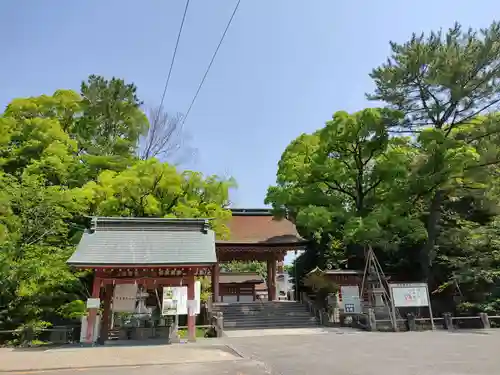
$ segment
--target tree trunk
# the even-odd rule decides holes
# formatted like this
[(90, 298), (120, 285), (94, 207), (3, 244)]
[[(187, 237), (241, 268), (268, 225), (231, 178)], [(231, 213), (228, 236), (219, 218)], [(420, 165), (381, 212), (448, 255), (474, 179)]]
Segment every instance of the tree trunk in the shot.
[(429, 209), (429, 214), (426, 227), (428, 236), (428, 238), (420, 253), (420, 257), (421, 277), (423, 282), (429, 282), (430, 271), (434, 253), (434, 248), (439, 232), (439, 223), (441, 215), (441, 207), (443, 200), (443, 190), (437, 190), (432, 198)]

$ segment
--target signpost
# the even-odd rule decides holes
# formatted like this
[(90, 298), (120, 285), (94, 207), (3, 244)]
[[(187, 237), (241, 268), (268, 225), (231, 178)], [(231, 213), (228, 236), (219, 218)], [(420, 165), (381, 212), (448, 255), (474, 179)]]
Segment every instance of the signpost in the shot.
[(432, 329), (435, 328), (433, 319), (432, 308), (430, 302), (430, 297), (427, 283), (391, 283), (389, 286), (391, 298), (393, 302), (394, 307), (429, 307), (429, 313)]

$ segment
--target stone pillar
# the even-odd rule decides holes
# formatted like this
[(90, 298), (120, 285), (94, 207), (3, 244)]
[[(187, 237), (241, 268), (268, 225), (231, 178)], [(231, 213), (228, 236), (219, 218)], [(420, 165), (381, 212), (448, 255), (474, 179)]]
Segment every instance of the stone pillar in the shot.
[[(97, 308), (91, 308), (93, 309), (88, 309), (87, 322), (86, 343), (92, 344), (95, 341), (93, 335), (94, 331), (94, 327), (96, 323), (97, 314), (98, 310)], [(100, 289), (101, 279), (97, 277), (94, 277), (92, 292), (91, 298), (100, 298)]]
[(218, 263), (216, 263), (212, 268), (211, 282), (212, 284), (212, 294), (213, 302), (219, 302), (219, 283), (220, 267)]
[(487, 313), (479, 313), (480, 318), (481, 322), (483, 328), (488, 329), (492, 328), (491, 327), (488, 315)]
[(109, 333), (111, 322), (110, 318), (111, 314), (111, 303), (113, 294), (114, 286), (111, 284), (107, 284), (104, 289), (103, 302), (103, 313), (101, 321), (100, 333), (99, 344), (103, 344), (107, 341), (109, 337)]
[(187, 278), (187, 284), (188, 314), (187, 320), (188, 328), (188, 340), (192, 342), (196, 341), (196, 316), (194, 315), (194, 311), (191, 311), (190, 306), (191, 301), (195, 301), (195, 278), (194, 274), (189, 274)]

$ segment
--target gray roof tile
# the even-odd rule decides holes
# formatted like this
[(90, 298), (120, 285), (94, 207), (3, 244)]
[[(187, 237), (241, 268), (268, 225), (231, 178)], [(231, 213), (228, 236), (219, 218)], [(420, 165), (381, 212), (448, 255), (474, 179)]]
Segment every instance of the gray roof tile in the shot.
[(134, 220), (134, 228), (130, 227), (131, 220), (123, 220), (124, 225), (120, 229), (119, 219), (115, 219), (112, 227), (100, 225), (98, 217), (95, 233), (84, 233), (75, 253), (71, 256), (67, 263), (74, 266), (83, 265), (179, 265), (198, 264), (211, 264), (216, 263), (215, 241), (215, 233), (204, 226), (205, 221), (198, 221), (199, 229), (194, 226), (195, 221), (190, 222), (188, 228), (180, 226), (183, 222), (170, 219), (163, 221), (157, 221), (153, 227), (150, 221)]

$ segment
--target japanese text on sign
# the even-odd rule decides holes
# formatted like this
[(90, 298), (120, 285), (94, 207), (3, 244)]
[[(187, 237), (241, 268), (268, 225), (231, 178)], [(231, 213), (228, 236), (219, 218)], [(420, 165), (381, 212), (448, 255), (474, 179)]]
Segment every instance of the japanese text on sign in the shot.
[(420, 307), (429, 306), (427, 285), (422, 283), (415, 283), (413, 284), (390, 284), (391, 292), (395, 308), (396, 307)]

